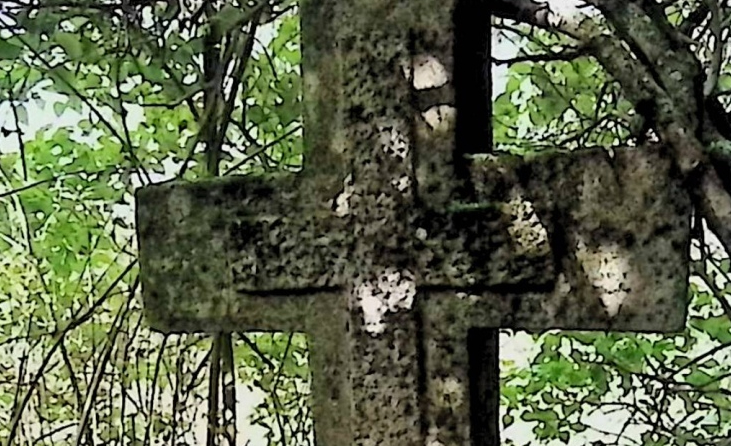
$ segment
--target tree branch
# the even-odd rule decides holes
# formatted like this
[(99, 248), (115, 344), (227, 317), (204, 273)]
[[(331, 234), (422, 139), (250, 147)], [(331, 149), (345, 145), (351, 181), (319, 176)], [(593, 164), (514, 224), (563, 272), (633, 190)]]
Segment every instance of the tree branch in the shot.
[(716, 90), (721, 68), (723, 48), (721, 10), (717, 0), (705, 0), (711, 12), (710, 27), (711, 32), (714, 38), (714, 44), (715, 44), (708, 71), (708, 75), (703, 90), (704, 97), (708, 97)]
[(705, 2), (701, 1), (699, 6), (689, 15), (687, 19), (682, 22), (678, 28), (679, 31), (683, 34), (690, 37), (690, 33), (691, 34), (694, 28), (698, 27), (705, 19), (710, 12), (709, 5)]
[(482, 0), (490, 3), (491, 13), (496, 16), (522, 22), (532, 23), (541, 27), (549, 27), (548, 18), (549, 8), (547, 3), (537, 3), (532, 0)]
[(534, 63), (539, 62), (566, 61), (571, 61), (575, 59), (586, 55), (587, 51), (584, 49), (579, 49), (575, 50), (549, 53), (523, 55), (508, 59), (503, 59), (491, 58), (493, 64), (500, 65), (511, 65), (515, 63), (528, 62)]

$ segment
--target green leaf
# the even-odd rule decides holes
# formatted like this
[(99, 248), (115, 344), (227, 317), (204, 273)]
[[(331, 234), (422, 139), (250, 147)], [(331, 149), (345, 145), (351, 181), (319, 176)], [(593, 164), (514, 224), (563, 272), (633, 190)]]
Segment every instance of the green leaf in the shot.
[(725, 74), (724, 74), (719, 77), (718, 84), (718, 89), (722, 92), (726, 92), (730, 90), (731, 90), (731, 75)]
[(54, 35), (54, 39), (64, 50), (71, 59), (81, 59), (84, 55), (84, 50), (79, 35), (75, 33), (59, 32)]
[(85, 84), (86, 89), (91, 89), (96, 88), (102, 85), (102, 78), (98, 75), (94, 73), (90, 73), (84, 78)]
[(144, 61), (139, 59), (133, 60), (142, 76), (147, 80), (152, 83), (162, 83), (166, 81), (164, 73), (161, 67)]
[(575, 403), (565, 405), (563, 406), (563, 410), (565, 417), (567, 417), (581, 409), (581, 404), (577, 402), (573, 402)]
[(66, 103), (59, 101), (53, 104), (54, 113), (55, 113), (57, 117), (59, 117), (65, 112), (67, 105)]
[(532, 69), (532, 64), (527, 62), (520, 62), (511, 65), (509, 69), (510, 73), (522, 76), (525, 76), (531, 73)]
[(525, 421), (540, 421), (546, 423), (550, 423), (555, 421), (559, 419), (558, 414), (552, 409), (547, 409), (545, 410), (536, 410), (529, 412), (524, 412), (521, 418)]
[(26, 125), (28, 124), (28, 113), (26, 108), (24, 104), (18, 104), (16, 108), (19, 123)]
[(266, 114), (262, 107), (258, 105), (255, 105), (248, 108), (246, 112), (246, 116), (249, 120), (255, 124), (260, 124), (266, 120)]
[(73, 73), (68, 69), (62, 66), (57, 66), (48, 72), (49, 76), (54, 83), (55, 89), (58, 92), (72, 96), (77, 94), (77, 93), (74, 87), (76, 83), (76, 79)]
[(12, 44), (5, 40), (0, 40), (0, 60), (14, 60), (18, 58), (22, 52), (22, 47)]
[(730, 268), (731, 264), (731, 260), (729, 259), (722, 259), (719, 263), (718, 265), (719, 269), (725, 273), (729, 273)]
[(675, 27), (677, 27), (682, 22), (683, 18), (682, 12), (679, 8), (671, 13), (667, 16), (669, 22)]
[(712, 376), (705, 372), (699, 370), (695, 370), (685, 378), (686, 382), (692, 385), (697, 386), (702, 386), (706, 384), (712, 380)]
[(731, 342), (731, 321), (727, 316), (724, 315), (720, 316), (716, 316), (705, 319), (692, 319), (690, 322), (690, 326), (708, 334), (713, 339), (723, 343)]
[(506, 414), (502, 417), (503, 427), (504, 428), (506, 428), (513, 424), (515, 418), (508, 414)]
[(0, 168), (5, 172), (13, 172), (18, 164), (19, 163), (20, 155), (17, 153), (6, 153), (1, 155), (0, 156)]

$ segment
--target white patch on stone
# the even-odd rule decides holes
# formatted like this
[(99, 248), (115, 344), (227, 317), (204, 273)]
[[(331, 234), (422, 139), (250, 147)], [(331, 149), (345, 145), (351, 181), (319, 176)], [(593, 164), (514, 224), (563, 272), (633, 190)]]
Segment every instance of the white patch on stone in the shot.
[(437, 58), (432, 55), (415, 55), (412, 60), (413, 74), (408, 65), (404, 68), (404, 75), (412, 80), (412, 84), (416, 90), (420, 90), (440, 87), (448, 83), (449, 79), (448, 72), (442, 63)]
[(364, 316), (365, 330), (372, 334), (381, 334), (385, 328), (384, 316), (389, 312), (394, 313), (400, 310), (408, 310), (412, 308), (416, 292), (416, 286), (413, 274), (407, 271), (399, 271), (393, 268), (388, 268), (375, 280), (365, 282), (359, 285), (355, 291), (356, 304), (361, 307)]
[(506, 203), (508, 213), (513, 217), (508, 228), (508, 232), (512, 239), (516, 244), (517, 251), (516, 253), (520, 255), (534, 252), (541, 249), (548, 250), (548, 235), (546, 230), (538, 218), (533, 207), (532, 203), (520, 197), (514, 197)]
[(415, 235), (418, 240), (422, 241), (426, 240), (428, 235), (426, 230), (423, 228), (417, 228)]
[(436, 381), (436, 394), (440, 395), (441, 399), (442, 407), (456, 407), (461, 406), (464, 402), (464, 394), (462, 386), (456, 378), (452, 377), (448, 377)]
[(628, 295), (627, 283), (632, 272), (626, 255), (616, 242), (600, 246), (590, 252), (584, 242), (580, 240), (578, 245), (577, 256), (587, 277), (595, 287), (602, 291), (601, 299), (609, 316), (613, 317), (617, 315), (624, 301)]
[(571, 293), (571, 285), (568, 281), (564, 273), (559, 273), (558, 277), (557, 278), (557, 288), (559, 293), (564, 295), (569, 293), (570, 291)]
[(453, 129), (456, 121), (456, 108), (449, 105), (444, 104), (433, 106), (421, 113), (423, 119), (432, 130), (440, 132), (447, 132)]
[(346, 129), (336, 127), (331, 138), (330, 149), (335, 153), (341, 154), (345, 153), (347, 149), (351, 144), (348, 131)]
[(445, 444), (438, 440), (440, 429), (436, 426), (430, 426), (427, 433), (426, 446), (445, 446)]
[(352, 175), (348, 175), (343, 182), (343, 191), (336, 196), (334, 200), (334, 208), (335, 214), (339, 217), (344, 217), (348, 215), (350, 210), (350, 199), (354, 191), (354, 188), (352, 184)]
[(406, 176), (402, 176), (402, 177), (391, 180), (391, 185), (395, 188), (400, 192), (406, 192), (409, 188), (411, 184), (411, 182), (410, 177)]
[(393, 123), (389, 124), (382, 124), (378, 126), (379, 137), (379, 141), (384, 152), (393, 157), (396, 157), (404, 160), (409, 153), (410, 148), (408, 139), (405, 134), (400, 131), (401, 126), (397, 123)]
[[(570, 283), (567, 279), (564, 273), (559, 273), (556, 278), (556, 294), (560, 296), (568, 296), (572, 291), (572, 287)], [(549, 298), (548, 300), (543, 300), (541, 304), (542, 310), (548, 315), (549, 319), (554, 320), (559, 317), (558, 313), (560, 309), (555, 303), (557, 302)]]

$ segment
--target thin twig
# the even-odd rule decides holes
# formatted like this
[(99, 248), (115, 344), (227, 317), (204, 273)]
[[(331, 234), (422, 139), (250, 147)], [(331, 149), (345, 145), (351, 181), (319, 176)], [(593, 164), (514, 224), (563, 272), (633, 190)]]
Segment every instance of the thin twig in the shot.
[(493, 64), (500, 65), (511, 65), (517, 63), (529, 62), (532, 63), (544, 62), (563, 61), (572, 61), (575, 59), (586, 56), (587, 54), (586, 50), (582, 49), (574, 49), (572, 50), (567, 50), (558, 52), (524, 55), (517, 56), (509, 59), (499, 59), (492, 57), (491, 59)]
[(21, 416), (30, 400), (38, 383), (43, 375), (50, 362), (50, 359), (58, 348), (66, 335), (90, 319), (95, 313), (109, 298), (113, 290), (121, 283), (123, 278), (128, 274), (137, 263), (137, 260), (133, 260), (127, 266), (114, 280), (99, 298), (82, 314), (74, 314), (68, 325), (60, 332), (55, 335), (55, 341), (44, 357), (38, 370), (29, 384), (29, 388), (20, 403), (14, 406), (16, 409), (13, 415), (8, 432), (6, 446), (12, 446), (20, 423)]
[(232, 173), (237, 169), (241, 167), (247, 163), (252, 159), (257, 156), (263, 153), (268, 149), (300, 130), (301, 130), (301, 126), (295, 126), (294, 128), (282, 135), (278, 138), (270, 142), (265, 145), (258, 148), (254, 151), (250, 153), (243, 159), (225, 171), (223, 175), (228, 175)]
[(86, 432), (86, 428), (90, 416), (94, 406), (94, 402), (106, 367), (111, 356), (120, 327), (124, 322), (125, 317), (130, 309), (131, 304), (134, 300), (134, 295), (140, 282), (138, 275), (129, 290), (129, 295), (126, 305), (118, 311), (108, 336), (107, 341), (102, 351), (91, 382), (86, 390), (86, 398), (84, 406), (77, 428), (76, 437), (74, 443), (75, 446), (81, 446), (83, 436)]

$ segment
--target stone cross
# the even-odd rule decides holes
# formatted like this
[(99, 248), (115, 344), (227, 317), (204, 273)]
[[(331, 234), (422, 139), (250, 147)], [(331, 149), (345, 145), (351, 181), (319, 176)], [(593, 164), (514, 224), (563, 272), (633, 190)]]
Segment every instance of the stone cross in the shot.
[(312, 408), (317, 446), (497, 445), (498, 364), (497, 328), (504, 327), (540, 330), (551, 328), (651, 331), (679, 331), (685, 323), (690, 203), (659, 147), (616, 149), (611, 157), (601, 150), (548, 154), (527, 159), (478, 153), (486, 147), (490, 96), (481, 89), (489, 10), (483, 2), (462, 0), (306, 0), (301, 6), (305, 116), (306, 166), (300, 175), (230, 177), (193, 183), (172, 182), (145, 187), (137, 192), (137, 219), (145, 312), (153, 328), (164, 332), (218, 331), (300, 331), (308, 334), (313, 385)]

